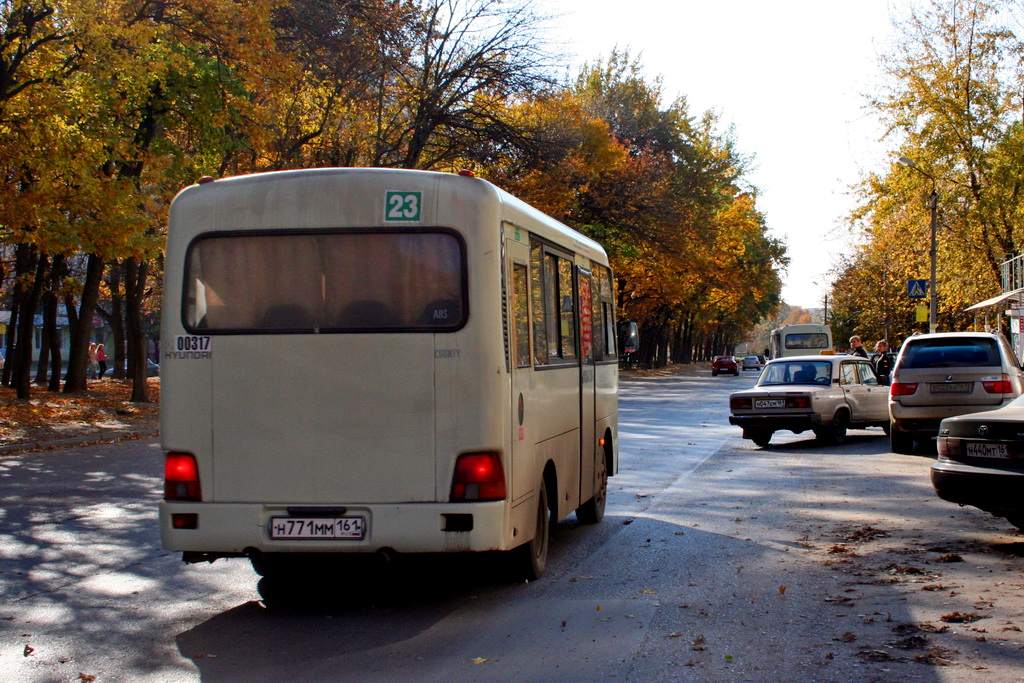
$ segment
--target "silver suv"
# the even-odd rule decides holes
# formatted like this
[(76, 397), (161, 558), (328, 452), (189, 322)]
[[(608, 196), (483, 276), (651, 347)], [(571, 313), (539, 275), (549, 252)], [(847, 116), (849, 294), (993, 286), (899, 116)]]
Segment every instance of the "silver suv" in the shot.
[(891, 450), (896, 453), (912, 453), (915, 439), (931, 439), (937, 435), (940, 421), (948, 417), (996, 409), (1007, 404), (1024, 391), (1024, 375), (1011, 347), (1001, 335), (986, 333), (961, 332), (917, 335), (907, 339), (900, 352), (892, 373), (889, 402)]

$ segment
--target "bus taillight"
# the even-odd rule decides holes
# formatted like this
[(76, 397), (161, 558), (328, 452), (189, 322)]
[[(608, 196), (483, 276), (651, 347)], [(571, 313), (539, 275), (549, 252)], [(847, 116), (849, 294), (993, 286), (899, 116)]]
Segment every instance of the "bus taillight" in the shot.
[(191, 454), (171, 452), (167, 454), (165, 462), (165, 500), (172, 501), (201, 501), (201, 492), (198, 468), (195, 456)]
[(506, 496), (505, 478), (500, 458), (497, 453), (473, 453), (460, 455), (455, 465), (450, 498), (451, 502), (484, 501), (504, 500)]

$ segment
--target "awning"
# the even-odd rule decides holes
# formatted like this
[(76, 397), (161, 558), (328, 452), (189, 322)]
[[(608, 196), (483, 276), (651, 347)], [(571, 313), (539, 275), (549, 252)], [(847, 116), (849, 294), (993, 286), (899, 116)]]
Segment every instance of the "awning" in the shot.
[(1024, 293), (1024, 288), (1020, 288), (1008, 292), (1004, 292), (996, 296), (973, 305), (965, 309), (965, 311), (970, 311), (979, 309), (1000, 304), (1009, 299)]

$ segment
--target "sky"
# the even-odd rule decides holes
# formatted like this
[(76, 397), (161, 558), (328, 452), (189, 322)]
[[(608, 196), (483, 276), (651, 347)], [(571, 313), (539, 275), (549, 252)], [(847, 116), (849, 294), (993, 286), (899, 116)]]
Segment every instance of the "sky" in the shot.
[(573, 75), (580, 65), (604, 57), (616, 46), (639, 56), (649, 77), (662, 76), (666, 103), (680, 95), (685, 96), (694, 115), (707, 110), (718, 112), (723, 128), (732, 126), (739, 151), (753, 160), (749, 177), (759, 193), (759, 208), (765, 213), (770, 232), (786, 242), (791, 263), (784, 277), (783, 298), (788, 304), (819, 309), (829, 286), (829, 271), (855, 243), (846, 219), (857, 201), (851, 189), (867, 172), (884, 168), (889, 162), (880, 122), (868, 106), (868, 96), (885, 83), (879, 57), (889, 52), (894, 39), (893, 17), (903, 16), (902, 5), (884, 1), (724, 0), (540, 0), (539, 8), (552, 16), (548, 30), (555, 47), (566, 54)]

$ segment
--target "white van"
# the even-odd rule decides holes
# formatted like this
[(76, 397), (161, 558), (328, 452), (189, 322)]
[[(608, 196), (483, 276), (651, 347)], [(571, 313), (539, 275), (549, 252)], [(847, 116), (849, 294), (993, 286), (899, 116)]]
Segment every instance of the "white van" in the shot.
[(162, 445), (166, 453), (165, 499), (160, 508), (162, 544), (192, 562), (247, 555), (261, 575), (284, 570), (293, 554), (394, 552), (403, 553), (509, 550), (523, 576), (538, 577), (545, 567), (550, 524), (574, 512), (582, 522), (597, 522), (603, 517), (608, 477), (617, 470), (617, 360), (612, 275), (602, 247), (481, 179), (441, 173), (376, 169), (323, 169), (260, 174), (201, 183), (183, 190), (171, 206), (162, 323)]
[(770, 339), (770, 355), (771, 359), (793, 356), (828, 354), (834, 353), (832, 332), (828, 325), (807, 323), (803, 324), (786, 325), (772, 331)]

